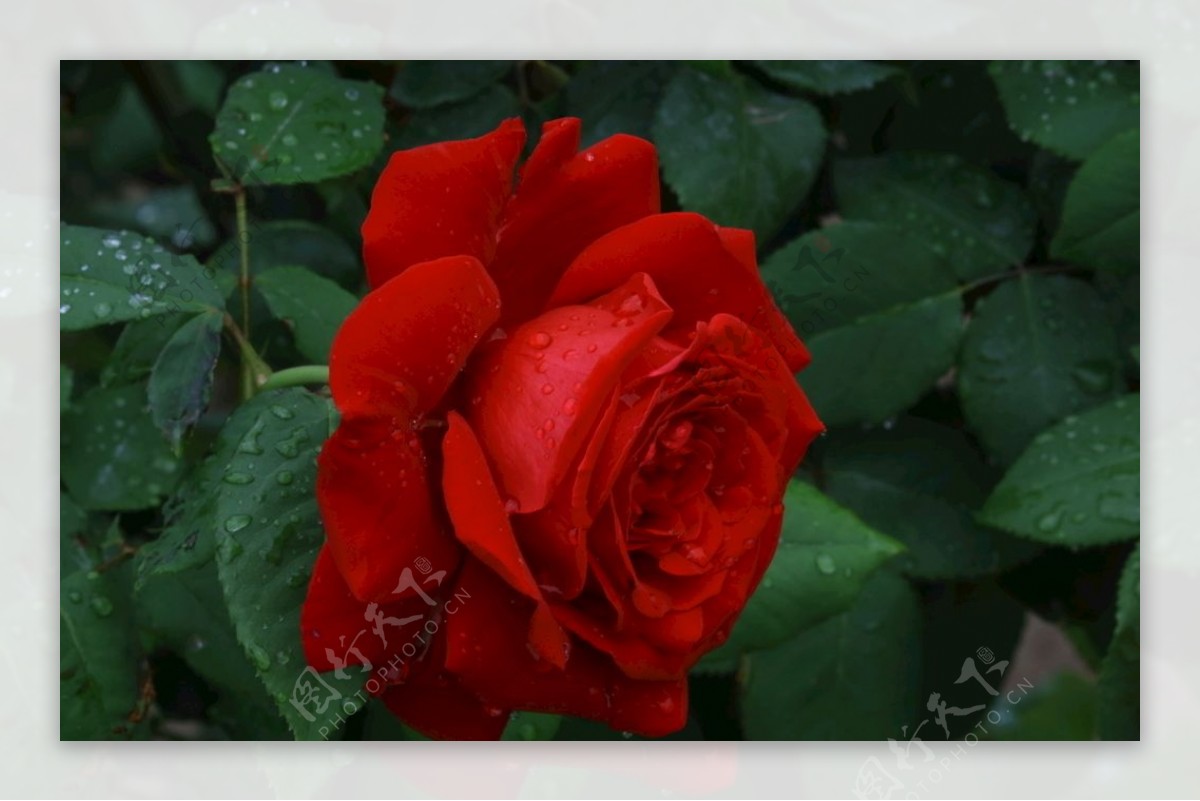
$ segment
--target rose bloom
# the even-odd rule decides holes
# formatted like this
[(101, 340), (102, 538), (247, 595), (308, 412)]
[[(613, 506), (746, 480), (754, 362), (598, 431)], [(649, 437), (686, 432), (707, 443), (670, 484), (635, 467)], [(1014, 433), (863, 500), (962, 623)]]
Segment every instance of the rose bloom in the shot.
[(513, 180), (526, 137), (521, 122), (509, 119), (488, 135), (396, 152), (379, 179), (362, 232), (370, 292), (345, 322), (331, 348), (330, 387), (342, 421), (318, 457), (317, 497), (327, 533), (300, 620), (307, 661), (318, 671), (369, 663), (366, 687), (403, 721), (431, 737), (498, 738), (514, 709), (574, 715), (647, 736), (666, 735), (686, 724), (688, 668), (724, 640), (774, 555), (780, 532), (784, 486), (822, 426), (793, 377), (809, 356), (760, 280), (752, 232), (721, 227), (694, 213), (661, 213), (656, 149), (643, 139), (618, 134), (580, 152), (578, 119), (547, 122), (537, 146)]

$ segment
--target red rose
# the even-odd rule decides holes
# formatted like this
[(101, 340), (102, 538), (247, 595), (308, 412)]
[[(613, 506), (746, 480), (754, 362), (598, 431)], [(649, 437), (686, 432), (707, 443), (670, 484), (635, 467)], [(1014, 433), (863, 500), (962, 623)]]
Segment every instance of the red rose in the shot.
[(345, 322), (332, 348), (330, 386), (342, 420), (320, 454), (317, 494), (327, 534), (301, 617), (307, 661), (319, 670), (370, 662), (368, 686), (405, 722), (434, 737), (497, 737), (513, 709), (577, 715), (645, 735), (667, 735), (686, 722), (686, 671), (705, 653), (721, 643), (772, 558), (779, 536), (784, 487), (821, 425), (793, 377), (809, 356), (759, 279), (752, 233), (719, 227), (695, 213), (660, 213), (657, 159), (649, 142), (619, 134), (578, 153), (579, 121), (550, 121), (514, 185), (514, 173), (525, 139), (522, 123), (511, 119), (486, 136), (395, 153), (375, 188), (362, 236), (371, 292)]

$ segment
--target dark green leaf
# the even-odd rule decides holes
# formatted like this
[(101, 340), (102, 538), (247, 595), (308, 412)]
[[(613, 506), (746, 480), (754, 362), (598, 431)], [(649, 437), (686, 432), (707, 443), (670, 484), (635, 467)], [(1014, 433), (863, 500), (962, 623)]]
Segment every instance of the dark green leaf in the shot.
[(922, 238), (938, 254), (946, 257), (961, 280), (972, 280), (1023, 262), (1033, 244), (1037, 216), (1019, 187), (1002, 180), (986, 170), (968, 164), (956, 155), (924, 153), (896, 153), (884, 156), (835, 161), (834, 182), (841, 212), (845, 217), (895, 224)]
[(1036, 553), (1037, 545), (976, 523), (973, 516), (994, 480), (990, 472), (962, 432), (915, 418), (903, 418), (893, 428), (859, 432), (834, 432), (825, 448), (820, 470), (825, 491), (835, 500), (858, 514), (867, 524), (903, 543), (907, 550), (897, 558), (897, 566), (907, 574), (924, 579), (959, 579), (999, 572)]
[(872, 62), (845, 60), (817, 61), (810, 60), (795, 60), (791, 61), (758, 61), (754, 63), (772, 78), (792, 88), (827, 95), (846, 93), (868, 88), (899, 73), (896, 67)]
[(127, 571), (122, 566), (104, 573), (80, 570), (64, 576), (61, 582), (60, 615), (60, 740), (125, 739), (134, 733), (135, 725), (130, 719), (138, 704), (139, 677), (137, 644), (133, 636)]
[(565, 113), (581, 118), (583, 129), (583, 144), (588, 145), (617, 133), (623, 133), (650, 139), (654, 116), (668, 80), (679, 67), (675, 62), (651, 61), (627, 61), (584, 63), (565, 88)]
[(746, 605), (727, 642), (705, 659), (718, 664), (735, 655), (776, 645), (824, 619), (843, 611), (853, 604), (868, 576), (885, 561), (902, 550), (899, 545), (872, 529), (810, 485), (793, 480), (786, 490), (783, 528), (778, 549), (759, 586)]
[[(1094, 739), (1096, 719), (1096, 684), (1074, 673), (1061, 673), (1031, 688), (1027, 683), (1019, 683), (1016, 687), (997, 698), (989, 715), (989, 723), (984, 727), (986, 739), (1017, 741), (1077, 741)], [(995, 724), (993, 714), (999, 716), (1000, 722)]]
[(1102, 664), (1098, 687), (1098, 706), (1097, 722), (1100, 738), (1107, 740), (1140, 740), (1140, 550), (1135, 550), (1130, 556), (1121, 575), (1117, 599), (1116, 626), (1110, 646)]
[(805, 101), (773, 94), (753, 82), (739, 79), (722, 80), (692, 69), (681, 69), (670, 81), (656, 115), (653, 131), (665, 177), (685, 208), (704, 214), (720, 225), (752, 228), (762, 242), (774, 234), (807, 194), (818, 172), (827, 136), (818, 111)]
[(948, 263), (919, 241), (893, 226), (847, 221), (804, 235), (772, 255), (763, 266), (764, 280), (813, 354), (813, 362), (799, 377), (822, 421), (832, 426), (855, 422), (880, 422), (910, 406), (951, 366), (961, 333), (961, 299)]
[(1037, 436), (1004, 477), (986, 503), (979, 517), (983, 522), (1041, 542), (1078, 547), (1103, 544), (1137, 537), (1140, 522), (1139, 395), (1128, 395), (1066, 420)]
[(258, 276), (256, 284), (275, 317), (286, 321), (294, 333), (297, 349), (307, 358), (322, 365), (328, 363), (330, 349), (334, 336), (344, 320), (357, 304), (357, 298), (344, 290), (336, 284), (301, 267), (285, 267), (269, 269)]
[[(230, 422), (240, 427), (253, 420), (235, 446), (217, 451), (226, 468), (215, 503), (218, 574), (239, 641), (297, 740), (325, 738), (335, 731), (334, 715), (347, 712), (340, 704), (327, 710), (326, 716), (293, 705), (293, 689), (310, 679), (301, 645), (299, 616), (313, 565), (324, 537), (315, 497), (316, 454), (334, 426), (334, 410), (328, 399), (297, 389), (267, 392), (238, 408)], [(323, 698), (352, 699), (364, 683), (361, 669), (355, 667), (342, 680), (331, 673), (319, 677), (330, 689), (321, 693)]]
[(65, 576), (72, 572), (92, 569), (97, 562), (89, 541), (89, 523), (88, 514), (65, 493), (60, 493), (60, 575)]
[(512, 67), (512, 61), (455, 60), (451, 61), (409, 61), (400, 68), (390, 90), (390, 95), (411, 108), (425, 108), (463, 100), (499, 81)]
[(211, 311), (193, 317), (175, 332), (157, 358), (148, 382), (148, 395), (152, 419), (173, 445), (178, 444), (185, 430), (194, 424), (208, 404), (214, 371), (220, 350), (220, 338), (223, 325), (223, 312)]
[(155, 507), (175, 484), (179, 474), (179, 464), (147, 413), (146, 388), (141, 383), (109, 388), (96, 388), (81, 397), (62, 418), (61, 476), (71, 495), (85, 509), (121, 511)]
[(221, 296), (201, 265), (190, 255), (170, 253), (152, 240), (127, 231), (110, 231), (63, 224), (61, 231), (60, 282), (60, 329), (75, 330), (180, 311), (202, 311), (224, 308)]
[(131, 321), (122, 329), (111, 354), (101, 371), (100, 380), (103, 385), (110, 386), (130, 383), (148, 378), (163, 349), (183, 324), (193, 319), (194, 315), (186, 313), (160, 315), (146, 320)]
[(1139, 67), (1132, 63), (1086, 61), (994, 61), (989, 70), (996, 83), (1011, 126), (1024, 139), (1030, 139), (1053, 151), (1075, 159), (1087, 158), (1113, 136), (1138, 126), (1140, 113)]
[(1140, 255), (1140, 134), (1136, 130), (1118, 136), (1100, 147), (1082, 164), (1068, 188), (1059, 230), (1051, 245), (1051, 254), (1058, 258), (1095, 269), (1130, 271), (1138, 269)]
[(211, 714), (236, 737), (256, 740), (289, 738), (288, 729), (255, 673), (236, 637), (217, 576), (215, 563), (210, 563), (175, 575), (155, 575), (140, 584), (135, 596), (140, 629), (149, 635), (153, 646), (168, 648), (178, 655), (219, 694), (219, 701)]
[(919, 607), (915, 593), (904, 579), (887, 570), (877, 572), (865, 585), (853, 606), (772, 650), (750, 655), (742, 701), (742, 719), (747, 740), (860, 740), (905, 739), (901, 728), (915, 723), (921, 664)]
[(416, 111), (401, 128), (393, 143), (388, 144), (396, 149), (406, 149), (442, 141), (466, 139), (481, 136), (495, 129), (503, 120), (520, 115), (520, 103), (511, 90), (501, 85), (494, 85), (467, 99), (452, 104)]
[[(252, 222), (249, 229), (248, 242), (250, 270), (252, 277), (273, 267), (289, 265), (302, 266), (336, 282), (344, 288), (353, 289), (362, 283), (364, 273), (354, 250), (343, 240), (327, 229), (307, 221), (274, 221), (264, 223)], [(236, 275), (240, 273), (240, 256), (236, 239), (223, 244), (209, 259), (208, 266), (216, 271)]]
[(60, 413), (66, 410), (69, 406), (74, 382), (74, 375), (70, 368), (60, 364)]
[(312, 183), (350, 173), (370, 164), (383, 145), (383, 90), (374, 83), (344, 80), (325, 70), (297, 65), (270, 65), (262, 71), (240, 78), (230, 89), (216, 119), (216, 127), (209, 139), (215, 157), (230, 170), (234, 179), (245, 186)]
[(1084, 410), (1114, 396), (1118, 388), (1120, 357), (1115, 337), (1099, 294), (1088, 284), (1072, 278), (1022, 273), (1004, 283), (978, 303), (965, 333), (960, 361), (959, 384), (964, 415), (988, 451), (1005, 463), (1011, 462), (1029, 443), (1036, 434), (1068, 414)]

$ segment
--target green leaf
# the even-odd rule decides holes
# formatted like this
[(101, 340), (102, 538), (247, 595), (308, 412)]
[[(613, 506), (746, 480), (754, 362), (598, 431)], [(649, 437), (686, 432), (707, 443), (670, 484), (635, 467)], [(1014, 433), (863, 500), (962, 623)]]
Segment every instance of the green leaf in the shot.
[(538, 740), (554, 740), (563, 718), (559, 715), (518, 711), (512, 715), (502, 735), (503, 740), (533, 741)]
[(126, 738), (134, 734), (135, 724), (129, 720), (138, 703), (139, 656), (132, 626), (127, 571), (123, 565), (103, 573), (80, 570), (64, 576), (61, 583), (60, 614), (60, 740), (93, 740)]
[[(239, 408), (230, 420), (245, 432), (235, 444), (228, 440), (217, 453), (226, 468), (215, 502), (218, 574), (240, 643), (297, 739), (319, 739), (335, 731), (334, 714), (344, 711), (339, 704), (324, 716), (292, 704), (293, 689), (306, 679), (306, 664), (301, 644), (299, 616), (313, 565), (324, 538), (314, 490), (317, 452), (334, 426), (334, 409), (328, 400), (297, 388), (263, 393)], [(323, 697), (353, 698), (364, 682), (361, 670), (355, 667), (343, 680), (330, 673), (320, 677), (331, 690), (322, 692)]]
[(778, 549), (759, 586), (744, 608), (727, 642), (704, 660), (709, 663), (719, 663), (739, 654), (776, 645), (824, 619), (843, 611), (853, 604), (868, 576), (884, 562), (902, 550), (899, 545), (871, 528), (810, 485), (793, 480), (786, 489), (783, 527)]
[[(1020, 683), (1012, 690), (998, 697), (989, 713), (989, 723), (985, 726), (987, 739), (1014, 741), (1084, 741), (1093, 739), (1096, 723), (1096, 684), (1074, 673), (1061, 673), (1031, 688), (1025, 683)], [(999, 716), (1000, 722), (994, 724), (992, 714)]]
[(409, 61), (402, 65), (390, 89), (390, 95), (408, 107), (421, 109), (464, 100), (500, 80), (512, 67), (512, 61), (455, 60), (451, 61)]
[(66, 410), (70, 404), (72, 391), (74, 383), (74, 374), (71, 369), (60, 363), (60, 414)]
[(1041, 542), (1077, 547), (1099, 545), (1137, 537), (1140, 523), (1139, 395), (1124, 396), (1077, 416), (1072, 415), (1039, 436), (1011, 467), (980, 512), (980, 521)]
[(139, 585), (135, 597), (139, 628), (146, 634), (154, 647), (167, 648), (179, 656), (219, 694), (218, 700), (209, 714), (237, 739), (289, 739), (289, 732), (238, 642), (218, 580), (215, 562), (209, 562), (203, 566), (174, 575), (155, 575)]
[(62, 417), (61, 477), (72, 497), (85, 509), (120, 511), (156, 507), (179, 479), (179, 464), (146, 412), (146, 387), (140, 383), (116, 387), (93, 389), (80, 398)]
[(959, 373), (960, 394), (965, 418), (987, 450), (1005, 464), (1014, 460), (1040, 430), (1072, 413), (1078, 412), (1115, 396), (1120, 376), (1120, 353), (1100, 295), (1089, 284), (1072, 278), (1022, 273), (1004, 283), (977, 304), (964, 336)]
[(209, 142), (219, 163), (227, 166), (235, 180), (244, 186), (313, 183), (351, 173), (370, 164), (383, 146), (383, 89), (374, 83), (345, 80), (318, 68), (295, 65), (268, 65), (263, 71), (245, 76), (232, 85), (219, 112)]
[(87, 512), (71, 499), (66, 493), (60, 492), (60, 576), (65, 576), (74, 571), (92, 569), (97, 562), (89, 537), (89, 520)]
[(108, 231), (64, 224), (61, 228), (60, 282), (60, 330), (76, 330), (181, 311), (203, 311), (223, 308), (223, 300), (209, 276), (194, 258), (185, 254), (172, 254), (152, 240), (128, 231)]
[(211, 311), (196, 316), (181, 326), (170, 339), (156, 360), (148, 382), (148, 395), (152, 419), (173, 445), (177, 446), (185, 430), (194, 424), (208, 404), (214, 372), (220, 350), (220, 338), (223, 326), (223, 312)]
[(101, 385), (112, 386), (140, 381), (149, 377), (162, 351), (181, 326), (195, 316), (187, 313), (161, 315), (145, 320), (133, 320), (123, 328), (111, 353), (100, 374)]
[(841, 213), (847, 218), (893, 223), (922, 238), (938, 254), (946, 257), (961, 280), (972, 280), (1023, 262), (1033, 244), (1037, 215), (1019, 187), (1002, 180), (986, 170), (970, 165), (956, 155), (906, 152), (881, 156), (835, 161), (833, 178)]
[(331, 281), (315, 274), (303, 267), (284, 267), (272, 268), (258, 276), (255, 284), (264, 297), (274, 317), (286, 321), (294, 333), (297, 349), (307, 358), (322, 365), (328, 363), (330, 350), (335, 334), (346, 317), (358, 303), (358, 299)]
[(704, 214), (720, 225), (752, 228), (762, 242), (774, 234), (807, 195), (818, 173), (827, 135), (817, 109), (804, 101), (775, 94), (750, 81), (738, 79), (722, 80), (692, 69), (682, 69), (671, 79), (657, 112), (653, 130), (665, 178), (685, 208)]
[(1106, 740), (1140, 740), (1140, 549), (1135, 549), (1128, 559), (1122, 573), (1117, 594), (1116, 627), (1107, 653), (1102, 663), (1098, 686), (1098, 702), (1097, 724), (1100, 738)]
[(962, 432), (917, 418), (903, 418), (891, 428), (866, 431), (837, 431), (829, 438), (819, 465), (827, 495), (859, 515), (866, 524), (904, 544), (907, 550), (897, 558), (897, 568), (916, 578), (940, 580), (971, 578), (1002, 571), (1037, 553), (1037, 545), (976, 523), (973, 517), (994, 481), (991, 472)]
[(896, 67), (872, 62), (845, 60), (819, 61), (808, 60), (786, 61), (757, 61), (753, 63), (772, 78), (791, 88), (826, 95), (831, 95), (852, 92), (868, 88), (901, 72)]
[(762, 266), (763, 278), (813, 355), (813, 362), (799, 377), (817, 412), (828, 426), (859, 422), (879, 423), (910, 406), (952, 365), (961, 333), (961, 299), (948, 263), (915, 238), (892, 226), (848, 221), (806, 234), (772, 255)]
[(668, 80), (679, 68), (675, 62), (651, 61), (597, 61), (584, 63), (572, 77), (564, 91), (565, 113), (581, 118), (583, 129), (583, 144), (588, 145), (620, 132), (651, 140), (654, 116)]
[(493, 130), (505, 119), (519, 115), (521, 110), (519, 101), (512, 91), (501, 85), (493, 85), (479, 93), (459, 102), (416, 111), (401, 128), (393, 143), (388, 143), (397, 150), (406, 149), (438, 142), (471, 138), (481, 136)]
[(994, 61), (988, 69), (997, 86), (1011, 126), (1024, 139), (1030, 139), (1059, 154), (1077, 159), (1086, 158), (1114, 136), (1138, 126), (1140, 113), (1139, 66), (1133, 63), (1083, 61)]
[[(250, 274), (255, 276), (273, 267), (289, 265), (306, 267), (348, 289), (354, 289), (362, 283), (364, 273), (354, 249), (342, 239), (324, 227), (305, 221), (292, 220), (264, 222), (251, 221), (248, 238)], [(236, 239), (224, 243), (206, 262), (213, 270), (236, 276), (240, 273), (240, 256)]]
[(1082, 164), (1068, 188), (1059, 229), (1051, 245), (1052, 256), (1087, 267), (1105, 270), (1132, 271), (1138, 269), (1140, 254), (1140, 133), (1134, 130), (1116, 137), (1100, 147)]
[(904, 579), (887, 570), (877, 572), (864, 586), (853, 606), (776, 648), (750, 655), (740, 709), (747, 740), (862, 740), (903, 739), (902, 727), (915, 723), (920, 677), (920, 612), (916, 594)]

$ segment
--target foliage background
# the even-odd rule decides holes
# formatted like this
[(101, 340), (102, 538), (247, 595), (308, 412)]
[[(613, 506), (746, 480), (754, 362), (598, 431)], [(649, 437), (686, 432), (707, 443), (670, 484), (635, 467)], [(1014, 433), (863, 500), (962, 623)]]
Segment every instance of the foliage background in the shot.
[[(974, 713), (947, 719), (947, 734), (1020, 739), (1136, 738), (1138, 734), (1138, 501), (1139, 65), (1113, 62), (529, 62), (261, 63), (220, 62), (64, 63), (61, 74), (62, 340), (62, 738), (312, 738), (285, 701), (301, 662), (294, 621), (321, 532), (311, 497), (311, 458), (332, 423), (323, 397), (293, 388), (238, 402), (254, 372), (325, 361), (332, 333), (363, 291), (358, 232), (373, 182), (393, 149), (480, 134), (518, 113), (531, 129), (565, 113), (583, 118), (586, 143), (620, 131), (646, 137), (660, 148), (665, 204), (757, 231), (764, 276), (815, 357), (800, 379), (831, 431), (814, 449), (788, 495), (784, 545), (730, 642), (694, 671), (688, 739), (876, 739), (942, 736), (925, 703), (932, 692)], [(1031, 612), (1054, 625), (1080, 659), (1075, 669), (1043, 671), (1017, 705), (956, 682), (964, 661), (987, 647), (1015, 673), (1040, 660), (1018, 640)], [(581, 721), (520, 714), (507, 735), (523, 739), (594, 739), (621, 735)], [(386, 740), (415, 736), (368, 703), (335, 736)], [(240, 230), (254, 284), (242, 316)]]

